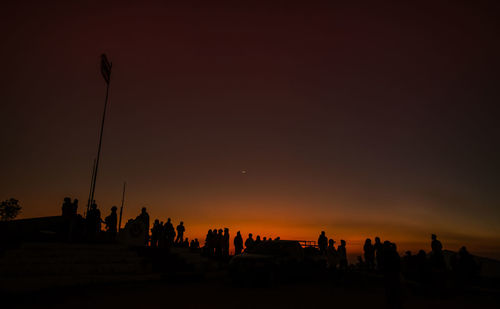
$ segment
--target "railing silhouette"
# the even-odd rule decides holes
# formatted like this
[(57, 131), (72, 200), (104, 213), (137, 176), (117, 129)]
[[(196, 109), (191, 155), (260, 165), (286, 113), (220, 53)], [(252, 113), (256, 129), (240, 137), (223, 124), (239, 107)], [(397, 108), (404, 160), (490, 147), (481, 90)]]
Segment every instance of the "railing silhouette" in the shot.
[(297, 240), (302, 247), (311, 247), (318, 248), (317, 242), (315, 241), (301, 240)]

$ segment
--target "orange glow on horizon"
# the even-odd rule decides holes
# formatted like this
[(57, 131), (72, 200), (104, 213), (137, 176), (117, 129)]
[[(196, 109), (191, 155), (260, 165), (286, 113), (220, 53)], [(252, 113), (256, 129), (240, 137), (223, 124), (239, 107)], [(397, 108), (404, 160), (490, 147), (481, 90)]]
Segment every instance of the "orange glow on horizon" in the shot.
[[(227, 203), (216, 206), (208, 206), (194, 205), (200, 210), (195, 213), (181, 207), (169, 209), (155, 207), (147, 204), (151, 227), (155, 219), (166, 222), (167, 218), (171, 218), (175, 227), (182, 219), (186, 227), (185, 236), (191, 239), (198, 238), (201, 246), (203, 246), (208, 229), (229, 228), (231, 239), (231, 250), (234, 250), (232, 242), (236, 232), (240, 231), (244, 239), (251, 233), (256, 236), (295, 240), (309, 240), (316, 241), (321, 231), (325, 231), (328, 238), (333, 238), (338, 246), (341, 239), (346, 240), (349, 259), (352, 264), (356, 261), (356, 256), (362, 255), (364, 242), (366, 238), (380, 237), (382, 241), (389, 240), (396, 243), (401, 254), (408, 250), (414, 253), (421, 249), (430, 251), (430, 233), (436, 233), (446, 249), (456, 251), (464, 244), (472, 253), (494, 258), (500, 258), (500, 239), (490, 235), (478, 235), (454, 234), (441, 227), (411, 224), (397, 217), (392, 218), (372, 216), (372, 220), (361, 221), (354, 213), (347, 213), (342, 216), (331, 217), (314, 215), (308, 216), (299, 211), (286, 211), (286, 205), (279, 205), (275, 207), (252, 207), (246, 204), (237, 208)], [(21, 218), (44, 216), (44, 214), (34, 214), (30, 216), (30, 210), (44, 209), (50, 215), (58, 215), (61, 207), (29, 207), (21, 214)], [(141, 206), (133, 207), (126, 204), (123, 216), (122, 228), (129, 218), (134, 218), (139, 213)], [(109, 211), (108, 207), (99, 207), (103, 218)], [(80, 214), (83, 206), (80, 205)]]

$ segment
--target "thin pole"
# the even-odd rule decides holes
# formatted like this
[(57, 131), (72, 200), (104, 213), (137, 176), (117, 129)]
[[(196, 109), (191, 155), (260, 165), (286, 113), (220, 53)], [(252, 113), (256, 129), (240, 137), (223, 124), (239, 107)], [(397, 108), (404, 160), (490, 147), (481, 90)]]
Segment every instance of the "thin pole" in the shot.
[(110, 83), (111, 79), (111, 72), (110, 70), (109, 82), (107, 82), (106, 94), (104, 108), (102, 121), (101, 126), (99, 143), (97, 156), (95, 168), (95, 175), (93, 181), (91, 193), (91, 201), (93, 202), (94, 200), (95, 188), (98, 171), (100, 156), (102, 142), (103, 132), (105, 121), (106, 111), (108, 102), (109, 90)]
[(94, 182), (95, 173), (96, 159), (94, 159), (92, 173), (90, 188), (89, 193), (87, 209), (87, 214), (88, 212), (91, 204), (92, 186)]
[(126, 182), (124, 182), (123, 188), (122, 201), (120, 211), (119, 224), (118, 228), (118, 232), (119, 232), (121, 228), (122, 216), (123, 209), (124, 205), (125, 195), (126, 186)]

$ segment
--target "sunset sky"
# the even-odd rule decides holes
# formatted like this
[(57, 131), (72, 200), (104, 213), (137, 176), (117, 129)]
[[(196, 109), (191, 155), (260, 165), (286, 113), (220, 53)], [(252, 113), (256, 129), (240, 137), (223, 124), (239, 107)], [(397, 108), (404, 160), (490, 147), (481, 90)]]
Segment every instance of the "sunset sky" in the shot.
[(128, 185), (124, 219), (135, 217), (145, 205), (152, 218), (184, 220), (188, 237), (204, 238), (207, 229), (229, 227), (233, 236), (236, 230), (274, 237), (315, 240), (322, 229), (336, 240), (347, 239), (350, 252), (357, 252), (364, 238), (377, 236), (397, 242), (399, 250), (423, 248), (430, 250), (430, 233), (437, 233), (445, 248), (454, 250), (465, 244), (473, 253), (500, 258), (500, 108), (500, 33), (498, 1), (420, 1), (411, 5), (395, 1), (296, 1), (178, 1), (12, 1), (2, 5), (0, 23), (2, 34), (0, 89), (0, 113), (2, 117), (0, 199), (18, 198), (23, 208), (21, 218), (59, 215), (64, 196), (79, 198), (81, 214), (87, 202), (93, 160), (96, 153), (106, 85), (99, 71), (100, 54), (105, 52), (113, 63), (109, 106), (95, 199), (105, 217), (112, 206), (120, 204), (123, 181)]

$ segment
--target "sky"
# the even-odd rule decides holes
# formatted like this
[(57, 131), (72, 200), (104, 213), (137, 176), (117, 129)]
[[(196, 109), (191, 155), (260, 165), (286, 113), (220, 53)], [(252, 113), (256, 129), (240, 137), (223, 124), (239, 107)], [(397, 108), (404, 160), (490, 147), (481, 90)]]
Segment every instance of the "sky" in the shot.
[(214, 1), (8, 1), (0, 12), (2, 33), (0, 89), (0, 113), (2, 117), (0, 199), (17, 198), (23, 208), (21, 218), (59, 215), (64, 196), (80, 199), (80, 214), (87, 203), (93, 161), (96, 156), (106, 86), (99, 69), (100, 55), (105, 52), (114, 65), (95, 198), (104, 216), (113, 205), (120, 205), (124, 180), (127, 184), (124, 219), (136, 217), (144, 205), (153, 219), (185, 221), (187, 237), (204, 239), (207, 229), (229, 227), (233, 236), (235, 232), (287, 239), (316, 240), (322, 230), (337, 241), (347, 239), (349, 251), (358, 253), (365, 238), (378, 236), (397, 242), (399, 250), (430, 249), (430, 233), (436, 233), (446, 249), (456, 250), (464, 244), (472, 253), (500, 258), (499, 137), (499, 89), (500, 49), (499, 4), (494, 1), (420, 1), (409, 5), (399, 1)]

